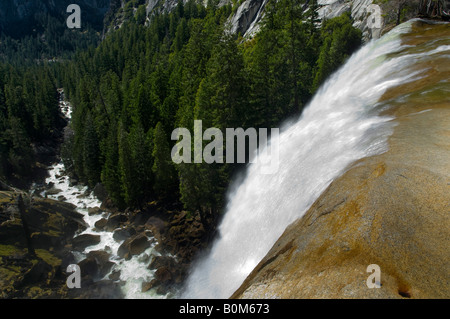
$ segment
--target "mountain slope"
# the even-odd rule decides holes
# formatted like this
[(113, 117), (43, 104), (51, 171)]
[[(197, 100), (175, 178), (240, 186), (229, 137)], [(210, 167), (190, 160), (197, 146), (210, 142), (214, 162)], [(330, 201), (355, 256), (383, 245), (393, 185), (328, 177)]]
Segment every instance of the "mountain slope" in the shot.
[[(0, 2), (0, 32), (16, 37), (23, 36), (33, 32), (38, 26), (42, 16), (50, 15), (59, 19), (64, 19), (71, 14), (66, 12), (68, 5), (74, 3), (74, 0), (62, 0), (58, 1), (52, 0), (31, 0), (27, 1), (21, 0), (5, 0)], [(109, 8), (110, 0), (96, 0), (92, 1), (84, 0), (76, 2), (81, 7), (82, 20), (93, 26), (97, 29), (101, 30), (103, 26), (103, 17)]]

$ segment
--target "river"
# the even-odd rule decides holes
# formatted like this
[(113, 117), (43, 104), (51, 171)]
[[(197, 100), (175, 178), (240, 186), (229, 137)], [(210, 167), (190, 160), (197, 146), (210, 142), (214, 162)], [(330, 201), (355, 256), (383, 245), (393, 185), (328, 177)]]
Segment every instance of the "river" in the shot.
[[(77, 263), (85, 259), (88, 253), (92, 251), (104, 251), (110, 254), (109, 260), (114, 263), (109, 273), (99, 280), (107, 280), (112, 273), (120, 272), (120, 277), (116, 282), (120, 285), (124, 297), (128, 299), (167, 298), (169, 295), (159, 295), (153, 288), (146, 292), (142, 292), (142, 283), (151, 281), (154, 277), (155, 270), (151, 270), (147, 267), (153, 256), (158, 256), (161, 254), (154, 249), (157, 243), (155, 238), (148, 238), (151, 243), (150, 247), (140, 254), (132, 256), (129, 260), (119, 257), (118, 250), (124, 240), (117, 240), (113, 238), (114, 232), (100, 230), (95, 227), (95, 223), (103, 218), (107, 218), (111, 215), (107, 211), (103, 211), (99, 209), (102, 203), (87, 186), (72, 182), (70, 177), (66, 174), (63, 161), (52, 164), (48, 170), (48, 176), (45, 181), (44, 191), (39, 192), (41, 196), (69, 203), (75, 205), (77, 211), (83, 215), (83, 218), (87, 226), (85, 230), (76, 234), (75, 237), (86, 234), (100, 235), (100, 243), (86, 247), (82, 252), (72, 251)], [(60, 89), (60, 110), (70, 123), (72, 112), (72, 107), (69, 102), (64, 99), (63, 89)], [(95, 214), (89, 214), (89, 209), (94, 209), (99, 212)], [(31, 188), (37, 189), (37, 184)]]

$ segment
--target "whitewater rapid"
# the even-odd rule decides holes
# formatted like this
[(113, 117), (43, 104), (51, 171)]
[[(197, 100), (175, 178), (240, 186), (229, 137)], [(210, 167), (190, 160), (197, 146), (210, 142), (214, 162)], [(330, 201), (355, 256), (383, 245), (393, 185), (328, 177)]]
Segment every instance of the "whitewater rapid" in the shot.
[[(41, 196), (70, 203), (76, 206), (76, 210), (81, 214), (86, 225), (86, 229), (76, 234), (75, 237), (85, 234), (100, 235), (100, 243), (86, 247), (82, 252), (72, 251), (77, 264), (84, 259), (90, 251), (104, 251), (110, 254), (109, 260), (114, 263), (111, 271), (99, 280), (109, 280), (109, 275), (115, 272), (120, 272), (120, 277), (117, 283), (121, 285), (121, 289), (125, 299), (154, 299), (167, 298), (167, 295), (161, 295), (156, 293), (154, 289), (146, 292), (142, 292), (142, 283), (151, 281), (154, 277), (155, 270), (151, 270), (147, 267), (152, 257), (161, 254), (154, 249), (157, 243), (154, 238), (147, 238), (153, 243), (145, 251), (138, 255), (134, 255), (131, 259), (126, 260), (118, 256), (118, 249), (125, 240), (117, 240), (113, 238), (114, 232), (99, 230), (95, 227), (95, 223), (101, 219), (110, 217), (110, 213), (101, 210), (96, 214), (89, 214), (89, 208), (99, 208), (102, 203), (86, 185), (76, 184), (71, 183), (70, 177), (66, 174), (65, 167), (62, 161), (50, 166), (48, 172), (49, 176), (45, 180), (47, 187), (51, 186), (52, 191), (45, 190), (40, 193)], [(61, 97), (60, 104), (60, 109), (63, 115), (70, 121), (72, 113), (72, 108), (69, 102), (64, 100), (63, 90), (60, 90)], [(34, 184), (33, 188), (38, 187)]]
[(283, 125), (279, 139), (279, 168), (276, 174), (262, 174), (259, 165), (269, 162), (270, 150), (265, 149), (260, 152), (255, 164), (249, 165), (243, 182), (230, 191), (226, 212), (219, 228), (219, 235), (208, 255), (194, 264), (181, 298), (229, 298), (232, 294), (267, 253), (289, 224), (302, 216), (326, 188), (353, 163), (359, 159), (383, 153), (388, 149), (388, 137), (392, 134), (395, 123), (392, 117), (380, 115), (385, 106), (378, 101), (388, 89), (420, 78), (423, 71), (412, 72), (408, 67), (430, 53), (422, 52), (415, 54), (397, 54), (406, 48), (399, 36), (411, 31), (412, 21), (397, 27), (381, 38), (370, 42), (349, 58), (345, 65), (325, 82), (302, 113), (300, 118)]

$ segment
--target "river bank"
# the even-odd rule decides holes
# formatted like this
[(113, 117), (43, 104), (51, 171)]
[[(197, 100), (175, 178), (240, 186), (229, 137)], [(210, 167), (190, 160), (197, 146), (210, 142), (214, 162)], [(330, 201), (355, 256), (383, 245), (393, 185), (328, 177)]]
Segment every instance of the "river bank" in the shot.
[[(92, 190), (80, 183), (67, 171), (58, 155), (53, 153), (43, 161), (40, 175), (34, 175), (35, 179), (27, 193), (7, 185), (1, 195), (0, 216), (0, 236), (2, 240), (0, 250), (0, 284), (5, 288), (1, 297), (6, 298), (165, 298), (173, 296), (186, 275), (190, 264), (196, 253), (205, 247), (206, 231), (198, 215), (185, 213), (178, 205), (163, 205), (155, 201), (147, 203), (137, 210), (119, 211), (111, 202), (100, 183)], [(65, 270), (69, 264), (78, 264), (81, 269), (81, 289), (68, 289), (65, 281), (69, 275)], [(71, 106), (64, 98), (63, 91), (59, 89), (61, 117), (70, 124)], [(19, 196), (23, 197), (26, 213), (20, 214)], [(53, 151), (59, 150), (59, 138), (54, 144)], [(49, 275), (37, 275), (46, 271)], [(23, 221), (27, 224), (26, 231)]]

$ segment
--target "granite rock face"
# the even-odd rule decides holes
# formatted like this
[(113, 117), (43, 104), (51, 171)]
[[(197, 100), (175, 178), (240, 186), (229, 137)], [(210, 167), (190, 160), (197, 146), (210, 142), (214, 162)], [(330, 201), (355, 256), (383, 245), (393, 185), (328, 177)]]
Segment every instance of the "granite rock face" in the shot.
[[(426, 123), (438, 123), (445, 126), (425, 126), (417, 118), (414, 124), (420, 125), (427, 137), (433, 140), (436, 133), (444, 148), (433, 145), (399, 145), (410, 141), (405, 133), (398, 142), (399, 153), (390, 152), (360, 161), (344, 175), (333, 183), (303, 217), (288, 228), (271, 250), (251, 274), (234, 296), (241, 298), (448, 298), (450, 294), (449, 282), (450, 254), (450, 191), (449, 162), (444, 166), (430, 165), (430, 158), (450, 158), (449, 127), (450, 109), (426, 113)], [(372, 263), (380, 266), (382, 288), (369, 290), (365, 282), (370, 275), (366, 270)], [(441, 121), (441, 117), (448, 120)]]
[[(318, 13), (321, 20), (334, 18), (343, 14), (348, 11), (354, 20), (354, 26), (360, 29), (363, 33), (364, 40), (367, 41), (373, 38), (379, 38), (383, 27), (383, 18), (381, 8), (371, 0), (317, 0), (320, 7)], [(250, 37), (259, 31), (259, 23), (264, 15), (264, 8), (269, 0), (245, 0), (239, 7), (234, 15), (230, 18), (231, 28), (231, 32), (240, 33), (245, 37)], [(306, 3), (305, 12), (309, 9)]]
[[(332, 182), (302, 218), (290, 225), (268, 253), (234, 294), (232, 298), (448, 298), (450, 294), (450, 179), (450, 109), (447, 96), (448, 85), (443, 89), (449, 71), (448, 58), (443, 51), (426, 60), (409, 67), (428, 71), (420, 78), (386, 91), (380, 102), (385, 110), (382, 115), (392, 116), (397, 124), (389, 140), (389, 150), (385, 153), (357, 161), (343, 174)], [(448, 25), (442, 24), (435, 25), (418, 21), (413, 25), (411, 33), (401, 39), (412, 50), (428, 45), (431, 51), (436, 39), (448, 38)], [(368, 288), (367, 281), (371, 274), (367, 270), (371, 264), (379, 265), (381, 288)]]
[(239, 33), (243, 35), (247, 35), (255, 33), (259, 30), (258, 23), (262, 18), (265, 6), (268, 0), (245, 0), (239, 7), (236, 12), (231, 18), (230, 22), (232, 27), (231, 28), (231, 32), (235, 33)]

